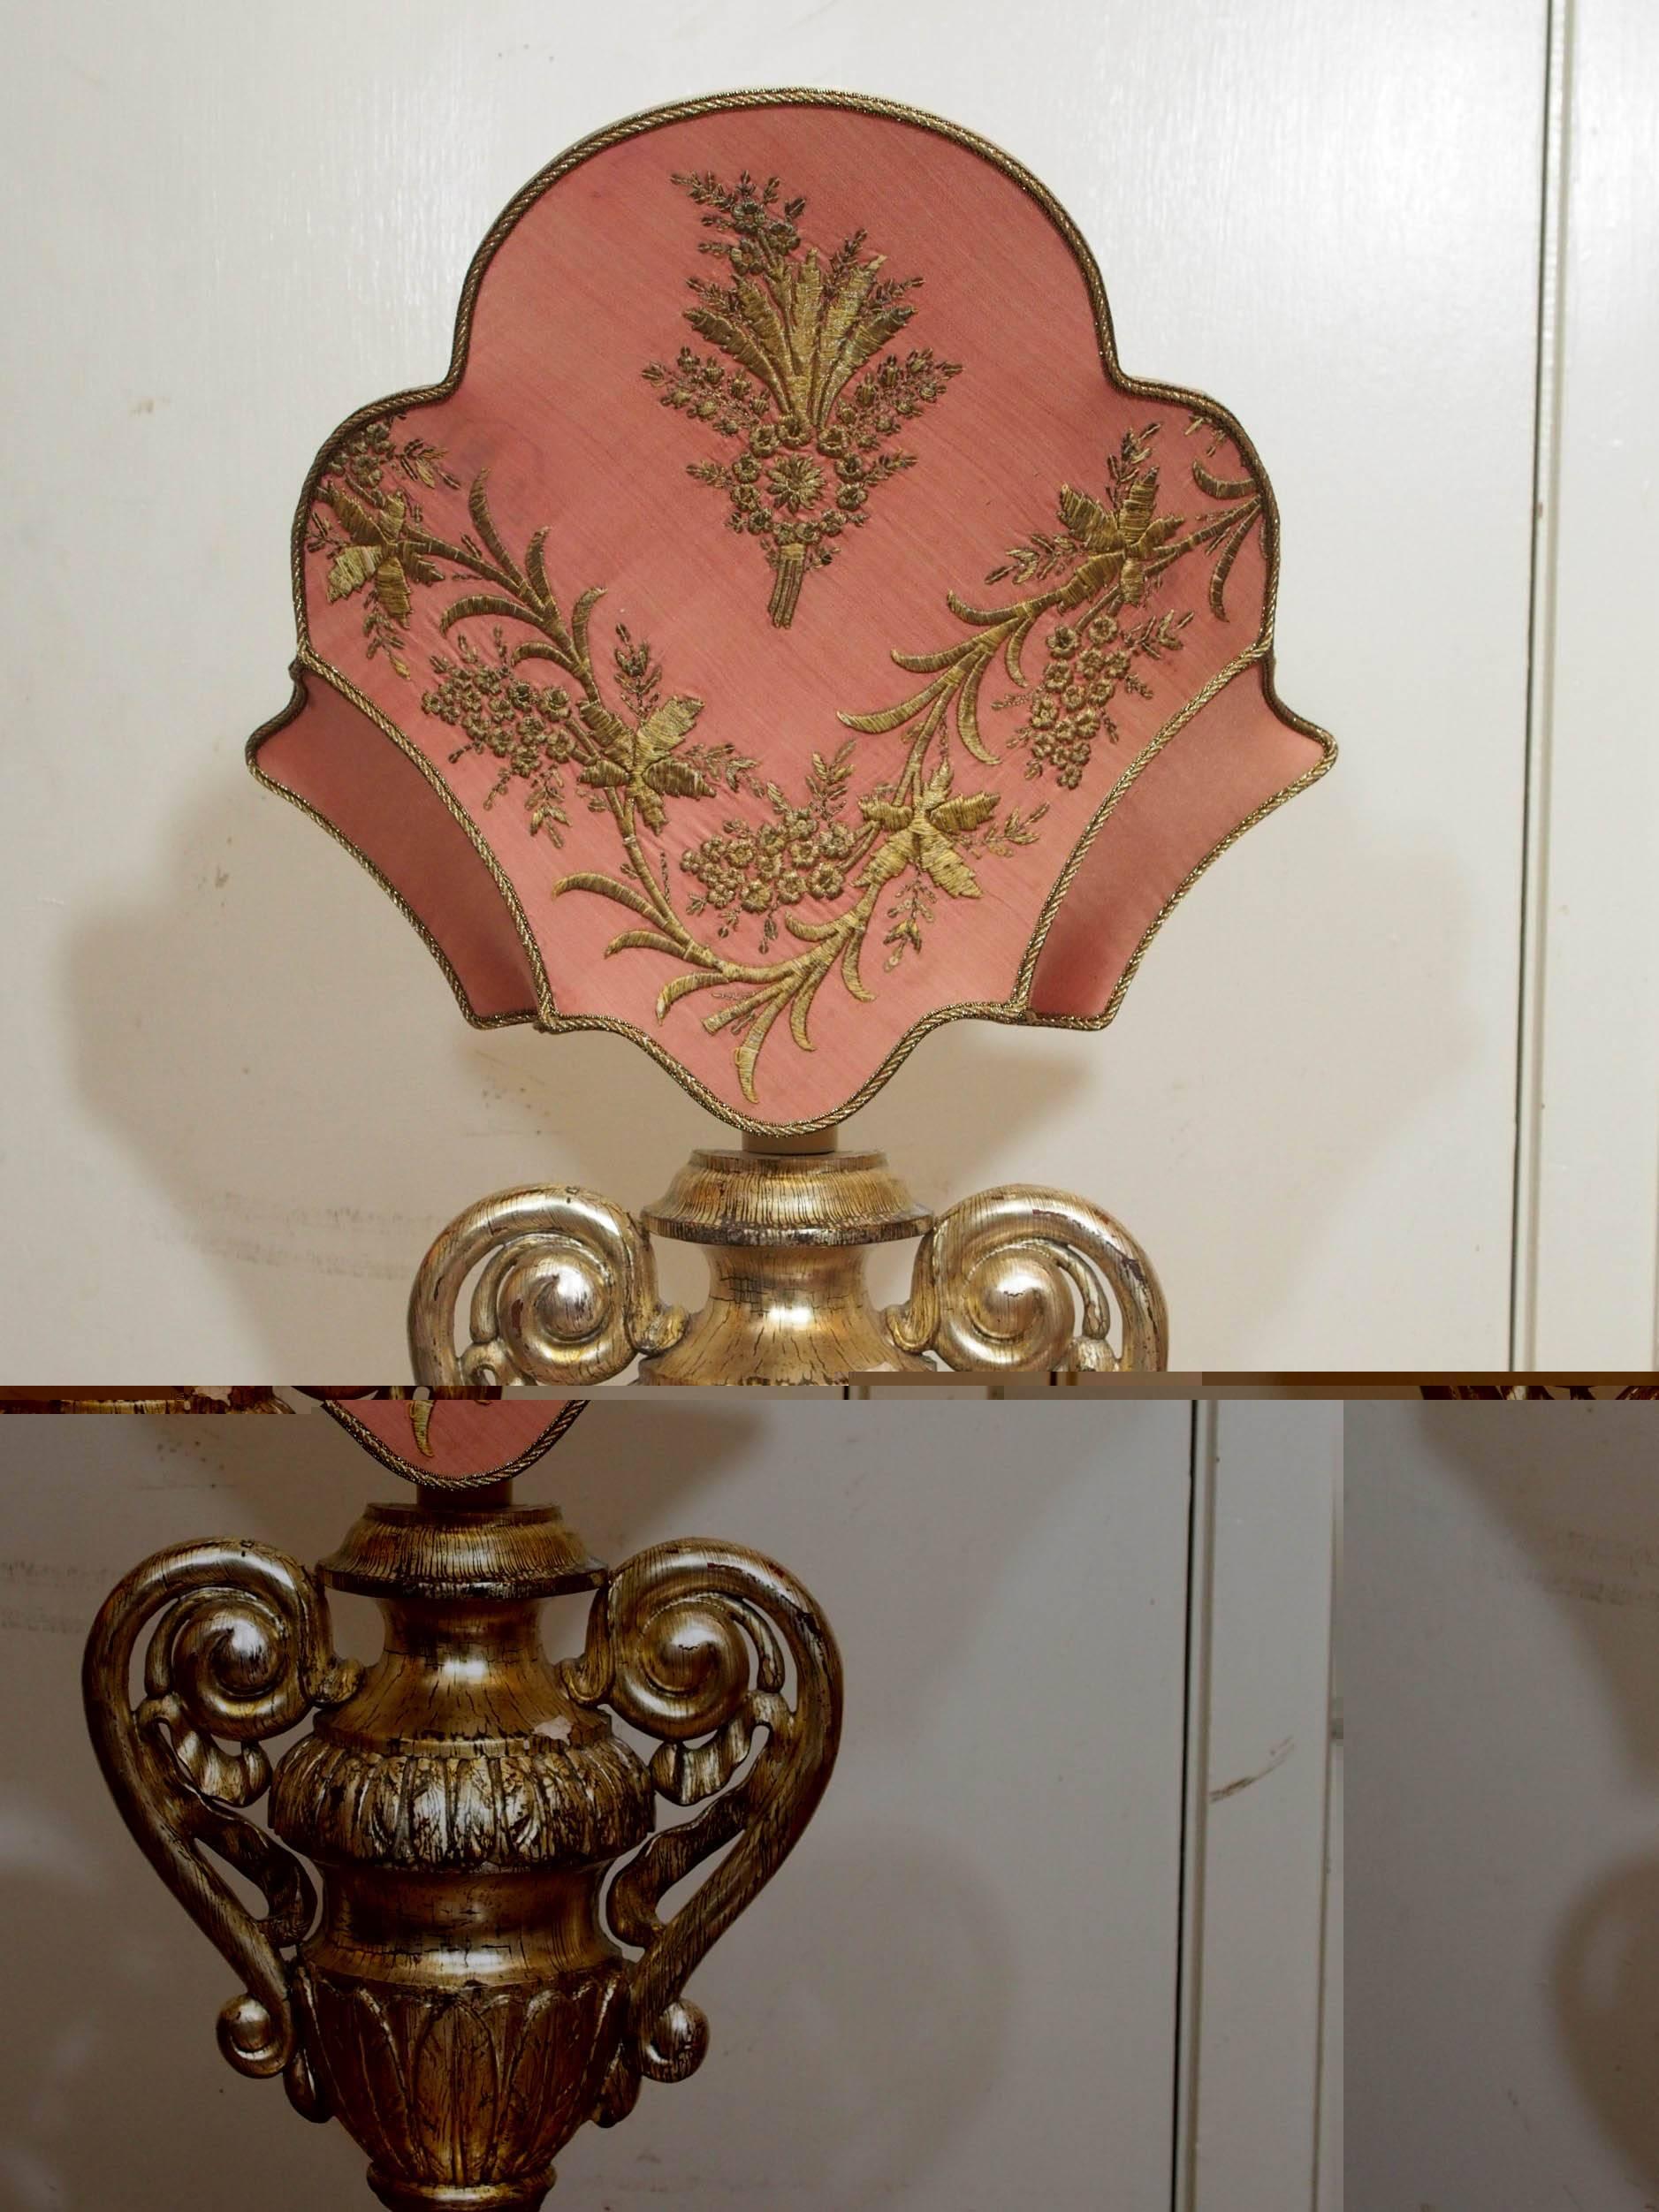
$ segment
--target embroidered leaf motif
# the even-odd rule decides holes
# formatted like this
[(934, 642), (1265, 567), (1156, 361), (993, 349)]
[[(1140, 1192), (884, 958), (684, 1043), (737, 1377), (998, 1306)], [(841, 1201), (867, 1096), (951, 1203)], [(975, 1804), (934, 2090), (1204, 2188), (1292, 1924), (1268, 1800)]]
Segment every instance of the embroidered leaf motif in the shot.
[(911, 817), (909, 810), (871, 799), (861, 801), (861, 810), (865, 819), (888, 830), (899, 830), (907, 827)]
[(407, 476), (429, 487), (458, 482), (442, 467), (438, 451), (416, 437), (397, 443), (385, 424), (371, 424), (359, 430), (333, 456), (319, 489), (307, 537), (308, 550), (329, 556), (325, 588), (329, 599), (340, 601), (371, 585), (362, 620), (369, 656), (382, 652), (400, 678), (410, 673), (400, 650), (411, 610), (410, 585), (436, 582), (439, 572), (420, 551), (420, 513), (412, 498), (384, 488), (385, 469), (398, 466)]
[[(1000, 659), (1015, 689), (993, 708), (1023, 707), (1027, 719), (1007, 739), (1008, 749), (1027, 749), (1024, 774), (1031, 779), (1051, 772), (1062, 788), (1076, 789), (1091, 765), (1096, 741), (1119, 742), (1120, 727), (1107, 710), (1122, 693), (1149, 699), (1152, 691), (1138, 665), (1181, 651), (1191, 612), (1168, 612), (1125, 627), (1122, 617), (1127, 606), (1142, 605), (1167, 571), (1200, 548), (1215, 554), (1207, 591), (1211, 611), (1225, 620), (1224, 584), (1241, 548), (1259, 521), (1263, 503), (1252, 481), (1228, 486), (1195, 464), (1193, 483), (1214, 498), (1237, 493), (1237, 502), (1188, 526), (1183, 516), (1158, 512), (1159, 474), (1151, 459), (1157, 423), (1127, 435), (1108, 463), (1106, 498), (1062, 484), (1056, 495), (1061, 532), (1035, 531), (986, 578), (1045, 585), (1004, 604), (981, 609), (949, 591), (948, 610), (974, 634), (935, 652), (892, 654), (897, 666), (929, 680), (892, 706), (839, 718), (864, 736), (909, 734), (912, 758), (922, 758), (949, 723), (969, 755), (991, 768), (1004, 758), (987, 744), (981, 711), (984, 680)], [(1056, 617), (1039, 642), (1046, 665), (1029, 683), (1022, 657), (1039, 624)], [(913, 916), (901, 932), (909, 940)]]
[(765, 384), (780, 409), (788, 407), (788, 396), (773, 362), (759, 343), (738, 323), (707, 308), (688, 310), (685, 319), (706, 339)]
[(626, 724), (609, 709), (597, 700), (589, 700), (579, 709), (581, 720), (607, 756), (613, 761), (630, 761), (633, 754), (633, 737)]
[(326, 496), (340, 523), (355, 543), (377, 546), (395, 536), (404, 516), (404, 502), (394, 495), (389, 495), (383, 509), (371, 511), (349, 493), (338, 488), (331, 488)]
[(649, 771), (655, 787), (667, 795), (679, 796), (704, 796), (711, 787), (706, 779), (693, 764), (666, 758)]
[(1097, 548), (1110, 527), (1110, 517), (1093, 498), (1065, 483), (1060, 489), (1059, 509), (1062, 520), (1080, 543)]
[(995, 810), (998, 802), (993, 794), (983, 793), (967, 798), (943, 801), (932, 809), (932, 818), (939, 829), (955, 835), (974, 829), (988, 818)]
[(377, 565), (374, 576), (374, 587), (377, 597), (392, 620), (400, 627), (408, 621), (411, 607), (407, 580), (402, 562), (392, 553), (388, 553)]
[(677, 747), (689, 732), (702, 711), (703, 701), (690, 696), (670, 696), (639, 726), (638, 736), (642, 750), (649, 756), (657, 756)]
[(374, 574), (381, 558), (381, 548), (377, 544), (353, 544), (341, 547), (327, 573), (327, 595), (331, 601), (350, 596)]
[(982, 893), (977, 878), (947, 839), (932, 825), (924, 823), (916, 834), (917, 860), (926, 874), (953, 897), (978, 899)]

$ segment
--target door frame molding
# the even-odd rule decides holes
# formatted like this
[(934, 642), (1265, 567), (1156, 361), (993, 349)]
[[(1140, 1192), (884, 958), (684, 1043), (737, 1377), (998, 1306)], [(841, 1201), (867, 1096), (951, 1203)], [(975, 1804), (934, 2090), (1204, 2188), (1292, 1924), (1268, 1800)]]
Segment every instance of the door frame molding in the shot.
[(1331, 1807), (1332, 1673), (1343, 1408), (1336, 1402), (1195, 1402), (1193, 1410), (1184, 1836), (1178, 2005), (1174, 2212), (1313, 2212), (1320, 2201), (1321, 2102), (1327, 2092), (1340, 2100), (1340, 2082), (1325, 2083), (1327, 1898)]
[(1659, 131), (1649, 91), (1659, 66), (1659, 20), (1648, 0), (1549, 0), (1541, 215), (1533, 532), (1517, 1095), (1511, 1357), (1513, 1366), (1646, 1370), (1659, 1364), (1659, 770), (1655, 769), (1653, 683), (1646, 665), (1651, 620), (1652, 485), (1659, 476), (1659, 426), (1649, 392), (1659, 315), (1650, 270), (1659, 239), (1652, 185), (1659, 163)]

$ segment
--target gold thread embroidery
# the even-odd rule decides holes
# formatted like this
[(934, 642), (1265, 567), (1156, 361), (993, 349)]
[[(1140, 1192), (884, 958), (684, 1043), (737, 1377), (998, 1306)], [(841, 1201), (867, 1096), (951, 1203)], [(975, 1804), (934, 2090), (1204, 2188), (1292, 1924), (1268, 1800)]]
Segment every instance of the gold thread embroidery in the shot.
[(385, 478), (394, 468), (407, 481), (431, 489), (441, 483), (456, 488), (460, 481), (442, 466), (442, 452), (417, 436), (394, 441), (388, 422), (365, 423), (337, 448), (331, 460), (329, 479), (319, 486), (307, 535), (307, 551), (329, 559), (326, 589), (329, 600), (338, 600), (369, 585), (362, 622), (368, 658), (382, 652), (398, 674), (407, 680), (410, 671), (400, 650), (411, 609), (410, 585), (436, 582), (439, 573), (412, 549), (411, 538), (421, 521), (421, 509), (411, 493), (388, 490)]
[[(1244, 427), (1220, 404), (1185, 387), (1131, 376), (1118, 363), (1103, 282), (1090, 247), (1065, 209), (1031, 171), (993, 142), (950, 121), (897, 102), (801, 87), (712, 94), (630, 115), (577, 141), (529, 179), (503, 209), (473, 256), (458, 303), (452, 364), (441, 382), (360, 407), (328, 438), (312, 463), (297, 507), (290, 549), (291, 586), (299, 642), (290, 702), (251, 734), (246, 753), (255, 779), (319, 823), (381, 886), (432, 952), (468, 1025), (483, 1030), (529, 1021), (552, 1035), (591, 1030), (624, 1036), (649, 1055), (685, 1092), (718, 1118), (750, 1134), (807, 1134), (833, 1126), (867, 1106), (925, 1037), (947, 1022), (967, 1019), (1093, 1034), (1108, 1028), (1157, 931), (1207, 868), (1253, 826), (1329, 772), (1339, 750), (1331, 734), (1286, 704), (1273, 680), (1272, 628), (1278, 584), (1277, 513), (1271, 489)], [(1255, 642), (1162, 728), (1104, 798), (1082, 832), (1034, 927), (1009, 998), (963, 1000), (933, 1007), (910, 1025), (851, 1094), (818, 1113), (780, 1121), (750, 1115), (712, 1090), (641, 1025), (622, 1016), (560, 1013), (517, 895), (496, 858), (430, 764), (386, 715), (316, 652), (310, 639), (303, 554), (316, 489), (339, 443), (366, 425), (411, 406), (438, 404), (456, 391), (466, 371), (476, 298), (494, 255), (519, 222), (551, 188), (590, 160), (645, 132), (712, 114), (791, 107), (821, 108), (901, 122), (936, 135), (986, 160), (1037, 206), (1069, 250), (1089, 293), (1103, 376), (1110, 390), (1166, 406), (1185, 405), (1217, 441), (1230, 437), (1257, 485), (1262, 503), (1267, 568), (1262, 622)], [(1320, 749), (1316, 763), (1252, 811), (1199, 859), (1153, 918), (1106, 1005), (1092, 1015), (1035, 1011), (1029, 1004), (1032, 978), (1059, 905), (1126, 788), (1201, 706), (1247, 668), (1259, 665), (1265, 704), (1285, 726), (1309, 738)], [(323, 814), (260, 767), (259, 753), (305, 706), (301, 670), (331, 685), (421, 770), (472, 840), (507, 909), (536, 977), (535, 1004), (517, 1013), (482, 1015), (475, 1010), (440, 945), (375, 863)]]
[[(704, 703), (689, 695), (663, 695), (663, 673), (646, 643), (617, 626), (608, 695), (591, 650), (590, 624), (602, 587), (583, 590), (566, 617), (548, 583), (544, 528), (517, 561), (496, 527), (482, 474), (468, 496), (472, 530), (452, 540), (438, 536), (402, 491), (346, 489), (352, 453), (322, 476), (310, 549), (327, 561), (331, 597), (369, 596), (365, 634), (401, 673), (412, 589), (454, 579), (476, 583), (438, 617), (443, 634), (472, 619), (493, 620), (490, 655), (462, 634), (455, 658), (435, 654), (423, 710), (462, 734), (451, 764), (468, 753), (493, 756), (502, 766), (483, 804), (521, 784), (532, 833), (545, 827), (556, 845), (569, 820), (561, 770), (572, 764), (590, 812), (608, 813), (622, 850), (621, 873), (581, 870), (557, 880), (553, 895), (585, 891), (625, 907), (643, 924), (615, 937), (605, 951), (652, 950), (688, 964), (658, 994), (659, 1021), (684, 997), (723, 987), (727, 1002), (703, 1024), (712, 1033), (731, 1030), (741, 1086), (754, 1099), (759, 1053), (781, 1015), (800, 1048), (810, 1051), (810, 1012), (819, 988), (833, 971), (854, 999), (870, 1001), (858, 959), (890, 886), (889, 968), (909, 948), (920, 953), (939, 892), (955, 901), (982, 895), (970, 858), (1000, 857), (1033, 841), (1044, 809), (1010, 811), (996, 824), (997, 794), (953, 792), (954, 771), (944, 753), (923, 774), (925, 743), (915, 745), (898, 779), (877, 783), (848, 809), (851, 760), (815, 756), (803, 807), (729, 745), (689, 741)], [(682, 855), (683, 870), (701, 886), (688, 902), (693, 916), (712, 910), (727, 939), (744, 915), (762, 917), (762, 952), (787, 932), (798, 948), (769, 960), (737, 960), (696, 933), (677, 907), (666, 852), (647, 850), (646, 837), (660, 840), (672, 802), (711, 800), (724, 793), (763, 800), (774, 817), (758, 824), (739, 816)], [(574, 691), (532, 683), (521, 670), (530, 661), (552, 663), (573, 682)], [(794, 911), (808, 901), (827, 905), (852, 892), (851, 904), (823, 921)], [(535, 636), (509, 642), (507, 624), (530, 627)], [(424, 447), (421, 465), (438, 470), (442, 452)], [(350, 533), (342, 546), (327, 518)]]
[[(1125, 436), (1108, 465), (1106, 500), (1063, 484), (1058, 494), (1059, 531), (1035, 530), (986, 575), (986, 582), (1060, 581), (1003, 605), (984, 610), (947, 591), (947, 607), (974, 635), (939, 651), (891, 656), (901, 668), (930, 680), (900, 703), (877, 712), (840, 715), (845, 726), (867, 735), (910, 730), (915, 759), (951, 724), (966, 752), (988, 767), (1003, 759), (988, 746), (980, 712), (983, 682), (999, 657), (1015, 689), (992, 708), (1024, 708), (1026, 720), (1006, 741), (1009, 749), (1028, 749), (1024, 775), (1034, 779), (1051, 769), (1062, 787), (1078, 787), (1100, 734), (1116, 745), (1121, 733), (1107, 709), (1121, 689), (1150, 701), (1154, 691), (1135, 663), (1157, 664), (1181, 650), (1191, 612), (1169, 612), (1124, 626), (1124, 609), (1145, 604), (1149, 590), (1170, 567), (1200, 548), (1215, 551), (1208, 593), (1212, 610), (1225, 621), (1225, 581), (1243, 544), (1261, 517), (1263, 501), (1253, 482), (1223, 483), (1194, 462), (1194, 486), (1228, 505), (1185, 529), (1183, 516), (1158, 513), (1159, 472), (1152, 460), (1157, 422)], [(1021, 658), (1040, 619), (1060, 615), (1042, 642), (1046, 665), (1034, 681), (1027, 680)]]
[[(839, 718), (862, 736), (907, 733), (899, 769), (852, 798), (853, 740), (831, 759), (814, 754), (802, 804), (730, 745), (691, 740), (704, 702), (663, 690), (663, 672), (647, 643), (617, 625), (608, 696), (590, 641), (600, 586), (583, 590), (565, 618), (546, 576), (544, 527), (532, 536), (521, 565), (498, 533), (481, 474), (468, 496), (472, 529), (452, 540), (435, 534), (410, 495), (384, 483), (393, 464), (424, 484), (453, 483), (441, 450), (417, 439), (355, 437), (320, 479), (308, 548), (325, 561), (331, 598), (366, 594), (365, 636), (400, 674), (413, 590), (449, 580), (474, 583), (438, 618), (444, 635), (476, 618), (493, 620), (490, 653), (461, 632), (454, 658), (435, 653), (422, 709), (462, 735), (450, 764), (470, 753), (501, 764), (483, 806), (516, 787), (535, 832), (560, 846), (569, 821), (563, 772), (569, 765), (592, 813), (608, 813), (621, 848), (621, 872), (581, 870), (555, 881), (553, 895), (581, 891), (621, 904), (642, 924), (614, 937), (605, 954), (650, 950), (686, 964), (658, 993), (659, 1022), (685, 997), (719, 989), (725, 1002), (703, 1022), (711, 1035), (730, 1030), (740, 1086), (754, 1100), (759, 1053), (782, 1015), (797, 1046), (810, 1051), (811, 1006), (832, 972), (856, 1001), (871, 1001), (860, 962), (871, 927), (885, 919), (886, 967), (922, 951), (940, 900), (978, 900), (980, 863), (1035, 843), (1046, 806), (999, 812), (999, 793), (955, 790), (950, 731), (980, 764), (1000, 765), (980, 734), (978, 692), (999, 654), (1014, 682), (1029, 719), (1008, 743), (1029, 748), (1028, 779), (1051, 766), (1062, 787), (1077, 787), (1100, 729), (1115, 743), (1118, 728), (1101, 711), (1120, 686), (1151, 699), (1153, 688), (1133, 667), (1180, 650), (1185, 615), (1162, 614), (1124, 628), (1121, 617), (1171, 567), (1200, 547), (1216, 550), (1210, 598), (1224, 617), (1224, 574), (1261, 510), (1252, 484), (1223, 485), (1194, 463), (1194, 482), (1230, 504), (1185, 530), (1183, 517), (1159, 513), (1154, 424), (1126, 435), (1108, 466), (1107, 501), (1062, 485), (1060, 533), (1035, 531), (987, 579), (1060, 580), (1005, 607), (982, 612), (947, 592), (947, 604), (978, 634), (939, 653), (892, 657), (932, 680), (893, 709)], [(661, 840), (671, 804), (726, 796), (763, 801), (772, 818), (727, 816), (719, 832), (681, 851), (680, 866), (696, 886), (681, 914)], [(795, 948), (750, 960), (719, 949), (750, 918), (759, 922), (762, 956), (787, 934)], [(1041, 617), (1055, 614), (1039, 682), (1026, 685), (1020, 658)], [(529, 662), (552, 662), (574, 689), (530, 681)], [(706, 914), (715, 921), (714, 942), (690, 925)], [(510, 642), (508, 624), (537, 634)]]
[(704, 357), (682, 346), (671, 366), (654, 361), (642, 371), (665, 407), (683, 413), (741, 448), (733, 460), (689, 463), (688, 473), (727, 496), (728, 529), (757, 538), (774, 574), (769, 617), (780, 628), (792, 621), (807, 568), (829, 566), (846, 529), (864, 526), (871, 491), (916, 462), (916, 454), (885, 442), (941, 396), (961, 365), (937, 360), (930, 348), (873, 359), (909, 323), (916, 311), (906, 297), (923, 279), (886, 277), (882, 255), (864, 255), (867, 233), (858, 230), (826, 258), (802, 239), (803, 197), (780, 204), (781, 187), (775, 176), (759, 184), (746, 171), (728, 188), (712, 172), (673, 176), (704, 213), (701, 253), (729, 263), (731, 284), (689, 279), (698, 303), (684, 318), (717, 351)]

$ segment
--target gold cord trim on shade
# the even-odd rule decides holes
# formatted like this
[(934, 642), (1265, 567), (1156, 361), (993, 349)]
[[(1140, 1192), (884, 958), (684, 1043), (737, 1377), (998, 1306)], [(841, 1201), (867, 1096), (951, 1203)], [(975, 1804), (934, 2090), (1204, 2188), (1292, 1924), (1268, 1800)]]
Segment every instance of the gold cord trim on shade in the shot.
[[(474, 1474), (434, 1474), (431, 1478), (433, 1486), (450, 1491), (487, 1488), (513, 1478), (534, 1465), (565, 1433), (587, 1406), (587, 1399), (573, 1400), (516, 1458), (495, 1469)], [(400, 1456), (378, 1434), (342, 1403), (324, 1398), (322, 1408), (380, 1463), (409, 1481), (422, 1482), (421, 1470)], [(418, 1408), (447, 1402), (479, 1403), (495, 1402), (495, 1394), (474, 1389), (443, 1390), (429, 1400), (410, 1400), (412, 1415)]]
[[(307, 476), (292, 533), (291, 567), (300, 648), (297, 665), (331, 684), (418, 765), (465, 828), (504, 899), (530, 959), (538, 1003), (522, 1013), (480, 1016), (470, 1007), (453, 966), (400, 895), (392, 896), (438, 960), (469, 1023), (486, 1028), (531, 1021), (550, 1033), (593, 1029), (624, 1036), (648, 1052), (690, 1096), (724, 1122), (755, 1135), (804, 1133), (833, 1126), (867, 1104), (928, 1032), (951, 1020), (975, 1018), (1023, 1026), (1094, 1031), (1110, 1024), (1156, 931), (1206, 868), (1248, 830), (1328, 771), (1337, 750), (1329, 734), (1284, 704), (1274, 685), (1272, 640), (1278, 578), (1278, 513), (1269, 482), (1243, 426), (1219, 403), (1187, 389), (1128, 376), (1120, 368), (1104, 285), (1092, 254), (1069, 216), (1036, 178), (1001, 149), (971, 132), (898, 102), (803, 88), (709, 95), (628, 117), (579, 142), (534, 177), (503, 210), (475, 255), (462, 288), (450, 369), (441, 383), (393, 395), (354, 412), (325, 441)], [(1078, 838), (1062, 875), (1046, 899), (1019, 966), (1015, 991), (1008, 1000), (965, 1000), (932, 1009), (908, 1030), (856, 1092), (830, 1111), (793, 1121), (768, 1121), (745, 1114), (712, 1092), (648, 1031), (615, 1015), (560, 1014), (518, 899), (479, 833), (430, 766), (388, 720), (314, 652), (307, 626), (303, 568), (307, 535), (321, 482), (340, 444), (363, 427), (452, 395), (465, 373), (476, 297), (492, 256), (520, 218), (552, 185), (583, 163), (620, 141), (662, 125), (724, 110), (794, 106), (834, 108), (903, 122), (945, 138), (984, 158), (1033, 200), (1061, 236), (1084, 277), (1094, 317), (1100, 361), (1108, 383), (1116, 391), (1187, 409), (1232, 439), (1258, 493), (1265, 563), (1263, 620), (1257, 640), (1162, 728), (1118, 779)], [(1318, 742), (1323, 757), (1234, 827), (1188, 874), (1151, 922), (1100, 1015), (1053, 1015), (1032, 1011), (1028, 1001), (1036, 967), (1059, 906), (1118, 801), (1165, 745), (1237, 675), (1259, 665), (1265, 702), (1282, 723)], [(258, 779), (320, 820), (316, 810), (259, 770), (256, 756), (264, 741), (292, 721), (304, 702), (298, 686), (293, 699), (248, 741), (248, 759)], [(388, 891), (385, 877), (342, 832), (323, 824)]]
[[(291, 669), (294, 688), (288, 705), (260, 728), (248, 741), (247, 755), (251, 772), (264, 787), (288, 800), (360, 862), (422, 938), (443, 971), (466, 1019), (475, 1027), (490, 1029), (532, 1021), (552, 1030), (559, 1025), (544, 964), (516, 893), (477, 829), (431, 764), (378, 707), (307, 644), (302, 643)], [(419, 770), (450, 813), (464, 830), (503, 899), (529, 962), (537, 987), (537, 1008), (534, 1013), (480, 1015), (471, 1006), (465, 987), (445, 953), (404, 897), (367, 855), (317, 809), (263, 772), (257, 760), (258, 747), (294, 718), (307, 703), (303, 677), (308, 673), (322, 680), (365, 717)]]

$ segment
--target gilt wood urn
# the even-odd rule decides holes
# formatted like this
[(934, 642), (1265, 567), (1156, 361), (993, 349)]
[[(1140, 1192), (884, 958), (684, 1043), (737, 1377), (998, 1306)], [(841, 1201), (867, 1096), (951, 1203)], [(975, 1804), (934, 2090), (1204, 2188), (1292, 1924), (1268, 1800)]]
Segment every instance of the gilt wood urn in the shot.
[[(119, 1585), (94, 1623), (84, 1667), (88, 1722), (107, 1781), (140, 1846), (243, 1982), (218, 2021), (223, 2056), (242, 2074), (280, 2077), (307, 2118), (338, 2118), (369, 2157), (369, 2187), (395, 2212), (530, 2212), (554, 2185), (554, 2159), (582, 2125), (623, 2120), (646, 2081), (681, 2081), (703, 2062), (710, 2028), (683, 1986), (698, 1962), (792, 1849), (826, 1784), (839, 1740), (841, 1680), (834, 1642), (811, 1598), (780, 1569), (745, 1550), (708, 1542), (654, 1546), (613, 1571), (593, 1559), (554, 1506), (514, 1505), (507, 1476), (544, 1452), (579, 1410), (530, 1402), (437, 1405), (417, 1424), (408, 1402), (342, 1407), (347, 1426), (419, 1485), (413, 1501), (370, 1505), (316, 1573), (267, 1547), (226, 1539), (184, 1545), (146, 1562)], [(369, 1595), (385, 1619), (383, 1653), (367, 1668), (333, 1653), (327, 1591)], [(544, 1650), (541, 1615), (548, 1599), (581, 1593), (591, 1599), (583, 1650), (557, 1661)], [(665, 1916), (664, 1897), (719, 1854), (689, 1898)], [(254, 1913), (224, 1876), (230, 1869), (263, 1895)], [(304, 1723), (307, 1729), (272, 1762), (263, 1745)], [(247, 1814), (269, 1792), (268, 1827)]]

